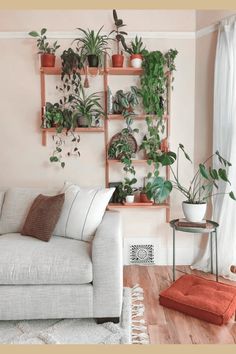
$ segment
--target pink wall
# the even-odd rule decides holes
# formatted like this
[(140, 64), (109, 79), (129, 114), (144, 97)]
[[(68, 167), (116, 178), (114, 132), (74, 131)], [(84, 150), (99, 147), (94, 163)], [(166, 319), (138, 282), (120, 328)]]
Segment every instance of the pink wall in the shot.
[[(71, 31), (78, 27), (86, 28), (91, 26), (96, 30), (104, 24), (104, 30), (110, 31), (113, 25), (112, 10), (42, 10), (14, 11), (1, 10), (0, 13), (0, 31), (28, 31), (34, 28), (39, 28), (45, 25), (50, 31), (61, 31), (66, 30)], [(118, 15), (123, 19), (128, 31), (193, 31), (195, 28), (195, 10), (118, 10)]]
[(216, 23), (223, 19), (223, 18), (236, 14), (236, 9), (235, 11), (231, 10), (201, 10), (197, 10), (196, 13), (196, 29), (198, 30)]

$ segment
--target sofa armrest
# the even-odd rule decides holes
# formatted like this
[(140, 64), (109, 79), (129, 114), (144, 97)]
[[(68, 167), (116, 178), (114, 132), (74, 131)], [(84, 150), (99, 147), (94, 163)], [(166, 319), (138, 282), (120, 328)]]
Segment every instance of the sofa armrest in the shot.
[(108, 211), (106, 212), (100, 225), (98, 228), (92, 243), (93, 280), (94, 308), (94, 317), (119, 317), (121, 312), (123, 292), (123, 269), (122, 240), (122, 232), (121, 217), (119, 212)]

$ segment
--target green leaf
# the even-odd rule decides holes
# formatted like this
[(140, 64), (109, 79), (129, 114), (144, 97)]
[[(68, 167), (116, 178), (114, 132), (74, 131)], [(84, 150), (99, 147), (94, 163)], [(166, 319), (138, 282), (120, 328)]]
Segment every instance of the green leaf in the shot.
[(160, 163), (164, 166), (166, 166), (170, 165), (174, 163), (176, 159), (176, 154), (172, 152), (166, 152), (168, 153), (164, 153), (158, 158), (160, 159), (158, 159)]
[(230, 181), (228, 179), (227, 174), (225, 169), (219, 169), (218, 172), (220, 178), (224, 181), (229, 183), (230, 185)]
[(189, 156), (186, 152), (183, 145), (181, 144), (179, 144), (179, 148), (181, 149), (185, 156), (185, 158), (191, 162), (192, 162), (192, 161)]
[(209, 180), (209, 178), (205, 165), (201, 164), (199, 164), (199, 170), (201, 175), (205, 178)]
[(46, 28), (42, 28), (41, 30), (41, 34), (42, 36), (46, 33), (47, 29)]
[(29, 35), (33, 37), (38, 37), (39, 36), (38, 32), (34, 31), (30, 31), (32, 32), (29, 32)]
[(219, 177), (216, 169), (213, 169), (209, 168), (209, 173), (212, 179), (217, 180), (219, 180)]
[(229, 194), (230, 198), (234, 200), (236, 200), (235, 196), (232, 190)]
[(154, 181), (151, 186), (151, 192), (155, 201), (159, 203), (160, 203), (167, 199), (169, 195), (172, 190), (172, 183), (169, 181), (164, 180), (164, 178), (160, 177), (156, 177)]

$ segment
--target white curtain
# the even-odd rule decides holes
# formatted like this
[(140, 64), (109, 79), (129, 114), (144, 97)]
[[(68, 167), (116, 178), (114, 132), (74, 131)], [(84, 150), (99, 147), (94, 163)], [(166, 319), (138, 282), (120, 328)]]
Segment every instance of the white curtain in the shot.
[[(218, 192), (228, 192), (232, 190), (236, 193), (236, 17), (222, 21), (219, 26), (217, 47), (216, 52), (214, 86), (214, 106), (213, 129), (213, 152), (219, 150), (220, 154), (233, 164), (228, 171), (229, 179), (233, 185), (229, 186), (224, 183), (220, 183)], [(219, 223), (218, 236), (218, 250), (219, 260), (218, 264), (219, 274), (225, 277), (236, 281), (236, 275), (230, 272), (230, 267), (232, 264), (236, 265), (236, 201), (231, 200), (228, 195), (223, 195), (212, 199), (213, 207), (213, 219)], [(208, 241), (204, 256), (192, 267), (201, 270), (206, 271), (210, 271), (210, 250)], [(221, 167), (217, 159), (214, 160), (215, 169)]]

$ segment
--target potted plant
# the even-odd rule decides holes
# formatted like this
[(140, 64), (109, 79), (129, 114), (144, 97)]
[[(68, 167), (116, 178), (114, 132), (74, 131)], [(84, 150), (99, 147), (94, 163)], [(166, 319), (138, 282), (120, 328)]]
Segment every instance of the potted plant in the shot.
[[(179, 144), (177, 155), (177, 162), (176, 173), (171, 166), (171, 169), (174, 179), (172, 182), (174, 188), (178, 190), (183, 194), (186, 199), (182, 204), (183, 210), (185, 217), (188, 221), (195, 222), (200, 222), (204, 217), (206, 212), (207, 202), (211, 197), (216, 196), (220, 194), (228, 194), (231, 199), (236, 200), (233, 191), (223, 193), (221, 192), (213, 192), (214, 187), (218, 190), (218, 183), (220, 180), (226, 183), (230, 184), (227, 173), (226, 169), (231, 166), (231, 163), (222, 157), (218, 151), (217, 151), (209, 157), (202, 163), (200, 163), (196, 172), (193, 178), (190, 183), (187, 187), (183, 185), (180, 181), (179, 176), (179, 151), (182, 151), (186, 159), (192, 162), (189, 156), (186, 152), (183, 145)], [(217, 158), (220, 168), (213, 168), (208, 164), (213, 158)]]
[(125, 92), (122, 90), (118, 90), (115, 95), (114, 97), (113, 106), (113, 110), (115, 114), (124, 114), (128, 112), (133, 112), (135, 106), (139, 103), (138, 94), (138, 90), (136, 86), (131, 86), (131, 87), (130, 91)]
[(124, 57), (123, 53), (120, 50), (120, 42), (124, 43), (125, 41), (123, 36), (128, 34), (124, 31), (120, 30), (121, 28), (126, 26), (123, 22), (123, 20), (118, 18), (118, 17), (117, 13), (115, 9), (113, 9), (113, 17), (114, 21), (115, 29), (110, 32), (110, 34), (115, 33), (115, 37), (117, 48), (117, 54), (113, 54), (112, 57), (112, 63), (113, 67), (123, 67)]
[(139, 201), (142, 203), (149, 203), (152, 201), (147, 197), (148, 187), (147, 189), (147, 184), (146, 182), (147, 178), (144, 178), (143, 181), (143, 186), (139, 188), (140, 193), (139, 197)]
[(152, 51), (150, 52), (146, 51), (143, 55), (143, 61), (142, 65), (143, 69), (143, 73), (141, 77), (141, 87), (138, 94), (142, 97), (143, 105), (144, 109), (147, 114), (152, 114), (156, 115), (161, 118), (164, 114), (165, 108), (165, 101), (164, 99), (167, 87), (167, 81), (168, 77), (166, 73), (171, 73), (175, 68), (175, 59), (178, 52), (176, 50), (170, 49), (165, 55), (159, 51)]
[(132, 67), (136, 68), (140, 68), (142, 67), (143, 55), (147, 52), (143, 44), (142, 37), (140, 37), (136, 36), (134, 40), (130, 42), (130, 47), (128, 47), (124, 40), (122, 43), (125, 51), (130, 54), (130, 63)]
[(76, 28), (83, 33), (83, 37), (77, 38), (75, 40), (77, 43), (77, 50), (80, 54), (83, 59), (83, 61), (87, 59), (89, 67), (97, 67), (102, 65), (102, 60), (103, 56), (108, 48), (108, 41), (109, 39), (107, 35), (101, 35), (102, 26), (98, 31), (97, 34), (94, 30), (90, 30), (88, 29), (87, 31), (81, 28)]
[(104, 115), (104, 112), (100, 103), (99, 104), (100, 98), (97, 93), (90, 94), (90, 95), (86, 97), (84, 89), (81, 86), (81, 90), (79, 94), (75, 96), (75, 110), (73, 113), (73, 120), (77, 120), (79, 128), (80, 127), (89, 127), (92, 125), (93, 119), (97, 119), (99, 116)]
[(118, 139), (114, 139), (111, 143), (108, 149), (108, 158), (111, 159), (115, 159), (120, 160), (123, 165), (124, 165), (123, 170), (127, 173), (135, 174), (135, 170), (133, 165), (132, 162), (132, 158), (136, 156), (135, 155), (134, 149), (131, 143), (130, 142), (130, 133), (128, 133), (127, 129), (123, 129), (119, 135)]
[(41, 66), (44, 67), (54, 67), (55, 65), (55, 54), (56, 50), (61, 46), (57, 44), (56, 40), (51, 46), (47, 40), (46, 34), (47, 30), (46, 28), (42, 28), (40, 32), (34, 31), (29, 32), (29, 35), (33, 37), (38, 38), (37, 41), (37, 46), (39, 50), (38, 54), (41, 54)]
[(49, 102), (46, 102), (46, 107), (44, 119), (43, 124), (43, 128), (60, 127), (64, 127), (64, 117), (63, 112), (58, 103), (55, 103), (53, 104)]
[(125, 197), (125, 199), (126, 203), (130, 203), (129, 204), (134, 202), (134, 194), (138, 189), (132, 186), (137, 182), (137, 179), (135, 178), (130, 179), (126, 177), (123, 182), (122, 187)]
[(61, 53), (62, 67), (62, 74), (65, 75), (69, 75), (76, 72), (77, 70), (82, 68), (83, 66), (81, 57), (78, 52), (77, 54), (72, 48), (67, 48), (69, 49), (64, 50), (62, 54)]

